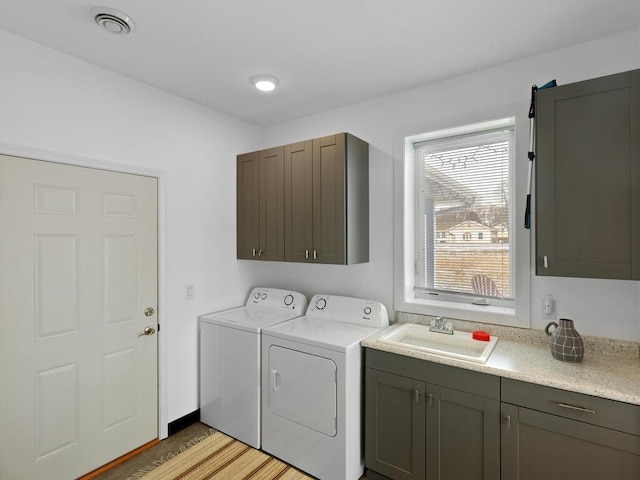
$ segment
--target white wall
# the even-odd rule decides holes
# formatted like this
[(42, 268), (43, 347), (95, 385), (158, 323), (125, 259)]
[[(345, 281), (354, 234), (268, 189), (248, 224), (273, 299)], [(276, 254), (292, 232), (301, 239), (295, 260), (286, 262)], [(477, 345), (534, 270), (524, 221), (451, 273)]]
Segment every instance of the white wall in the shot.
[[(265, 146), (272, 146), (347, 130), (370, 143), (370, 223), (371, 245), (370, 264), (343, 267), (250, 263), (242, 267), (259, 283), (267, 282), (301, 289), (307, 293), (343, 293), (380, 300), (393, 312), (393, 257), (394, 245), (393, 222), (393, 166), (398, 132), (415, 133), (416, 125), (447, 128), (451, 119), (459, 119), (519, 103), (528, 112), (530, 89), (533, 83), (541, 85), (554, 78), (563, 84), (633, 69), (640, 67), (639, 31), (633, 31), (466, 75), (312, 116), (266, 129)], [(531, 274), (531, 327), (543, 328), (546, 322), (541, 319), (541, 297), (548, 292), (556, 297), (558, 317), (573, 318), (577, 328), (582, 334), (640, 341), (640, 282), (537, 277)], [(523, 215), (519, 211), (516, 216), (519, 229)], [(526, 162), (526, 154), (521, 156), (521, 161)], [(526, 169), (520, 171), (526, 176)]]
[[(162, 330), (167, 339), (167, 418), (169, 422), (198, 408), (196, 315), (242, 303), (251, 285), (268, 285), (299, 289), (306, 293), (335, 293), (381, 300), (393, 312), (393, 143), (406, 126), (438, 124), (439, 119), (455, 118), (518, 102), (527, 109), (530, 86), (554, 78), (565, 83), (640, 67), (640, 32), (632, 32), (531, 58), (272, 127), (265, 130), (130, 80), (0, 31), (0, 144), (13, 144), (62, 154), (164, 171), (166, 182), (164, 247), (166, 302), (161, 314)], [(242, 261), (235, 261), (235, 154), (254, 149), (301, 140), (346, 130), (370, 142), (370, 263), (350, 267)], [(534, 300), (549, 292), (556, 297), (559, 315), (574, 318), (581, 333), (640, 340), (640, 282), (629, 282), (531, 277)], [(532, 327), (541, 328), (539, 301), (532, 302)], [(184, 301), (184, 284), (195, 284), (196, 300)]]
[[(167, 347), (164, 358), (167, 374), (167, 422), (198, 409), (197, 315), (244, 302), (250, 282), (235, 259), (235, 157), (238, 152), (249, 150), (261, 139), (262, 129), (69, 57), (7, 33), (0, 30), (0, 143), (13, 144), (78, 157), (164, 171), (166, 191), (164, 217), (165, 303), (159, 317)], [(184, 284), (195, 284), (195, 299), (187, 302), (184, 296)]]

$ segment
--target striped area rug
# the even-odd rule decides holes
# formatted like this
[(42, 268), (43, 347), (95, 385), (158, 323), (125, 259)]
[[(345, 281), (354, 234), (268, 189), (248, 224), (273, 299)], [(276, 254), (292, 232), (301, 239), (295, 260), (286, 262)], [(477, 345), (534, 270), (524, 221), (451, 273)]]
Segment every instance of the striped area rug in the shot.
[(143, 480), (212, 480), (216, 479), (233, 480), (294, 480), (313, 479), (290, 466), (260, 451), (250, 447), (219, 432), (218, 431), (145, 475)]

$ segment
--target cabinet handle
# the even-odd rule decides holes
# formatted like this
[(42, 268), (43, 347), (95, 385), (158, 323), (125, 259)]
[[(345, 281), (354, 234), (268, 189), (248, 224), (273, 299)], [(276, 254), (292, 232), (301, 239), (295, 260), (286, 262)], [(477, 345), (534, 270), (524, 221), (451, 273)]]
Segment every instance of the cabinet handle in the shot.
[(511, 429), (511, 416), (509, 415), (506, 416), (507, 429)]
[(252, 250), (253, 257), (257, 256), (256, 255), (256, 250), (254, 247)]
[(548, 259), (546, 255), (544, 257), (543, 255), (543, 260), (544, 268), (548, 268)]
[(308, 259), (309, 259), (309, 250), (305, 250), (305, 258)]
[(433, 398), (434, 398), (433, 394), (429, 393), (427, 396), (427, 402), (430, 407), (433, 403)]
[(415, 401), (418, 402), (420, 401), (420, 394), (419, 390), (416, 389), (415, 392)]
[(313, 259), (316, 260), (317, 258), (317, 252), (315, 249), (313, 252)]
[(262, 257), (261, 256), (263, 252), (261, 248), (258, 253), (258, 257)]
[(558, 403), (558, 406), (562, 408), (583, 412), (583, 413), (596, 414), (596, 411), (582, 407), (566, 404), (562, 403)]

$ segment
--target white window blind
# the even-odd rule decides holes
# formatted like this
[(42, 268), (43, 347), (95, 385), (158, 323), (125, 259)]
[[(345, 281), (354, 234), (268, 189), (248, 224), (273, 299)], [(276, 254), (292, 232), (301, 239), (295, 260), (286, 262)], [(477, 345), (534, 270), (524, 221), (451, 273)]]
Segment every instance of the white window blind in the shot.
[(481, 297), (488, 300), (512, 300), (513, 285), (510, 218), (510, 168), (514, 137), (513, 126), (444, 138), (439, 138), (414, 144), (416, 158), (418, 217), (416, 264), (416, 288), (428, 294), (450, 296), (463, 302)]

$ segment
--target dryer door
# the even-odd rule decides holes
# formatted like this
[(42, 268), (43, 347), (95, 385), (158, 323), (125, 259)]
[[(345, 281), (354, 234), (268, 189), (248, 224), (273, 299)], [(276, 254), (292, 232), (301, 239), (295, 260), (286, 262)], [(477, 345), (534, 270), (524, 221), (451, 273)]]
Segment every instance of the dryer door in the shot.
[(333, 438), (336, 434), (337, 380), (336, 373), (336, 364), (330, 359), (277, 346), (271, 344), (269, 348), (268, 361), (269, 385), (268, 396), (268, 409), (274, 414)]

